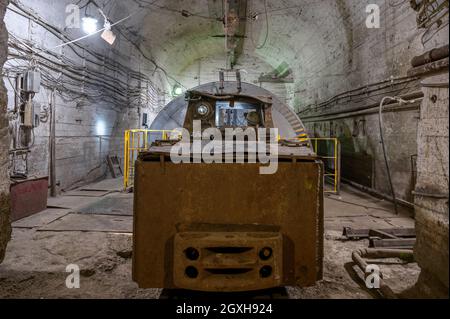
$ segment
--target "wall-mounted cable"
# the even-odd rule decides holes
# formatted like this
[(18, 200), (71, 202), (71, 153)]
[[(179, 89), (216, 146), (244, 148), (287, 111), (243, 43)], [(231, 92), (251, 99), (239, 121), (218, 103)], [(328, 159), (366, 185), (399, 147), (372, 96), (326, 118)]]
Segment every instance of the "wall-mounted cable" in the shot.
[(254, 38), (254, 23), (256, 20), (257, 16), (250, 20), (250, 31), (251, 35), (250, 37), (255, 48), (259, 50), (265, 47), (267, 43), (270, 31), (270, 26), (269, 15), (268, 11), (267, 0), (264, 0), (265, 28), (266, 32), (265, 33), (264, 40), (262, 44), (257, 44)]

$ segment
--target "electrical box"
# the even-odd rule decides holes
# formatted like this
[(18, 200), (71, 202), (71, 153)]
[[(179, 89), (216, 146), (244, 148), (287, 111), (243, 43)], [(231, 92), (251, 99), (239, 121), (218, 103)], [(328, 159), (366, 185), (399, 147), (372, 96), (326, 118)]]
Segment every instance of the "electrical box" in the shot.
[(23, 83), (23, 91), (29, 93), (39, 93), (41, 82), (41, 73), (38, 71), (32, 70), (25, 72)]
[(147, 113), (143, 113), (142, 116), (142, 126), (146, 128), (148, 128), (148, 115)]
[(35, 122), (34, 111), (35, 113), (33, 102), (34, 101), (30, 100), (25, 103), (23, 115), (23, 126), (31, 128), (34, 127), (34, 120)]

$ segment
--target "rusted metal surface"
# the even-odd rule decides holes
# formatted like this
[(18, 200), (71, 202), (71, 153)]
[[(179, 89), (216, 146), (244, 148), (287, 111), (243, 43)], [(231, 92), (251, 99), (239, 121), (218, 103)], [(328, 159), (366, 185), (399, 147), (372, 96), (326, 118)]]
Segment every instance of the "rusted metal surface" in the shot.
[[(279, 159), (286, 158), (284, 159), (312, 160), (319, 159), (309, 146), (290, 147), (286, 146), (278, 146), (278, 153)], [(155, 155), (165, 155), (169, 156), (173, 145), (168, 145), (164, 143), (159, 143), (151, 147), (147, 153), (142, 153), (141, 156), (145, 158), (151, 157)], [(236, 160), (243, 159), (247, 158), (245, 154), (236, 155), (235, 150), (236, 146), (237, 146), (241, 143), (236, 141), (233, 146), (228, 147), (228, 145), (223, 144), (222, 147), (223, 151), (222, 152), (224, 158), (230, 157)], [(242, 142), (246, 146), (245, 149), (248, 152), (257, 152), (259, 146), (258, 144), (252, 145), (247, 145), (246, 143)], [(196, 154), (191, 144), (191, 151), (190, 155), (180, 156), (180, 159), (188, 160), (191, 157), (197, 155), (201, 155), (201, 153), (197, 153)], [(209, 142), (207, 141), (202, 141), (202, 150)], [(265, 144), (264, 148), (265, 146), (269, 151), (269, 148)]]
[(448, 57), (443, 59), (425, 64), (411, 69), (408, 72), (408, 76), (422, 76), (433, 73), (442, 71), (449, 68), (449, 59)]
[(399, 238), (394, 235), (381, 230), (370, 230), (369, 233), (370, 236), (373, 237), (377, 237), (381, 239), (394, 239)]
[(384, 239), (376, 238), (372, 238), (370, 241), (369, 247), (377, 248), (396, 249), (413, 249), (415, 245), (417, 239), (413, 238), (406, 238), (408, 239), (402, 238)]
[(419, 56), (414, 57), (411, 61), (412, 68), (413, 67), (418, 67), (423, 65), (429, 63), (442, 59), (443, 59), (449, 56), (449, 45), (446, 45), (439, 48), (436, 48), (429, 51)]
[(353, 229), (346, 226), (343, 231), (343, 235), (348, 239), (352, 240), (369, 239), (369, 247), (372, 248), (401, 249), (413, 249), (416, 242), (416, 233), (414, 228), (400, 228), (382, 229), (384, 230), (376, 229)]
[(258, 290), (259, 289), (277, 287), (282, 285), (283, 263), (283, 239), (281, 234), (277, 232), (212, 232), (186, 232), (176, 234), (174, 242), (174, 282), (175, 286), (198, 291), (221, 291), (225, 290), (240, 291)]
[(11, 217), (12, 221), (16, 221), (47, 209), (48, 181), (48, 177), (43, 178), (26, 180), (27, 181), (20, 181), (16, 182), (11, 185)]
[[(239, 232), (277, 232), (283, 237), (283, 264), (282, 279), (276, 284), (307, 286), (312, 285), (322, 277), (323, 239), (323, 185), (321, 176), (322, 164), (317, 161), (280, 163), (278, 171), (275, 175), (259, 175), (259, 164), (173, 164), (169, 162), (147, 161), (139, 159), (136, 164), (134, 220), (134, 242), (133, 279), (143, 288), (184, 288), (195, 289), (195, 284), (184, 287), (175, 286), (174, 281), (174, 237), (181, 232), (203, 231), (208, 233)], [(247, 285), (250, 289), (267, 288), (265, 282), (257, 281)], [(222, 285), (221, 290), (241, 290), (232, 284), (228, 287)]]
[[(216, 139), (197, 140), (197, 129), (217, 128), (220, 134), (230, 128), (252, 129), (263, 135), (258, 142), (250, 143), (236, 136), (237, 142), (229, 144), (223, 139), (218, 156), (228, 164), (217, 163), (209, 164), (190, 160), (202, 158), (197, 150), (190, 145), (181, 165), (172, 163), (170, 155), (173, 145), (160, 143), (152, 145), (147, 152), (141, 153), (136, 163), (135, 175), (133, 279), (143, 288), (161, 288), (235, 292), (265, 289), (286, 285), (310, 286), (322, 278), (323, 242), (323, 163), (319, 161), (312, 148), (298, 143), (286, 143), (279, 147), (277, 167), (272, 175), (261, 174), (261, 166), (268, 166), (256, 162), (256, 157), (249, 158), (261, 150), (269, 150), (267, 142), (278, 143), (276, 132), (260, 132), (259, 128), (274, 129), (273, 107), (272, 99), (241, 94), (223, 93), (212, 94), (205, 92), (192, 91), (185, 95), (189, 103), (183, 126), (192, 138), (181, 143), (194, 142), (201, 146)], [(236, 146), (242, 146), (245, 152), (238, 152)]]

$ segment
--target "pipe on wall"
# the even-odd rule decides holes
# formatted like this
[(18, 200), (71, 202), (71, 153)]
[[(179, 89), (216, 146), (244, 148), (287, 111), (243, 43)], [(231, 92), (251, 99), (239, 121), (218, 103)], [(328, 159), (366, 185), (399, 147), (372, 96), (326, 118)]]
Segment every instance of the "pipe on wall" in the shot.
[(419, 56), (414, 57), (411, 62), (412, 67), (418, 67), (435, 61), (443, 59), (449, 56), (449, 45), (446, 45), (439, 48), (433, 49)]
[[(358, 189), (371, 195), (388, 201), (392, 201), (392, 197), (389, 196), (378, 191), (373, 188), (370, 188), (359, 184), (347, 179), (343, 178), (341, 178), (342, 181), (347, 184)], [(399, 198), (396, 198), (397, 204), (398, 204), (411, 209), (414, 209), (414, 204)]]
[(54, 88), (51, 94), (51, 110), (50, 114), (51, 118), (50, 123), (50, 144), (49, 142), (50, 150), (50, 193), (51, 197), (57, 197), (56, 172), (56, 91)]
[[(303, 122), (308, 123), (318, 121), (325, 121), (346, 118), (356, 116), (372, 114), (377, 114), (379, 107), (379, 102), (372, 104), (363, 106), (350, 109), (343, 111), (336, 111), (324, 113), (319, 115), (315, 115), (307, 116), (302, 117)], [(418, 104), (424, 96), (422, 91), (415, 92), (398, 96), (405, 100), (417, 100)], [(412, 108), (411, 105), (405, 106), (398, 103), (393, 102), (391, 103), (386, 103), (386, 107), (393, 109), (397, 109), (401, 106), (407, 109)]]
[[(331, 98), (316, 105), (312, 105), (308, 106), (302, 111), (299, 113), (303, 113), (313, 108), (317, 108), (315, 109), (326, 107), (331, 104), (337, 102), (342, 99), (350, 98), (369, 94), (375, 92), (380, 91), (384, 89), (389, 88), (395, 85), (407, 84), (413, 82), (418, 81), (418, 78), (413, 76), (404, 76), (406, 77), (401, 77), (393, 79), (390, 79), (369, 84), (369, 85), (358, 87), (358, 88), (342, 92), (332, 97)], [(383, 86), (369, 90), (369, 88), (375, 87), (380, 85), (384, 85)], [(354, 92), (356, 94), (350, 94)]]

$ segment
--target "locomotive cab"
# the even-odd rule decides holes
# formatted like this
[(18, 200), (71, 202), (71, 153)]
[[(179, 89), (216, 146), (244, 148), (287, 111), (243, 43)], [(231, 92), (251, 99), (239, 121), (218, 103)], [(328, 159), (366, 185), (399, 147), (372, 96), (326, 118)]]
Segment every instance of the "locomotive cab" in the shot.
[(271, 100), (260, 97), (253, 97), (239, 94), (231, 95), (212, 95), (200, 92), (191, 91), (186, 94), (186, 99), (189, 103), (187, 114), (185, 118), (184, 127), (192, 132), (193, 128), (192, 125), (195, 120), (200, 121), (202, 130), (214, 127), (223, 130), (227, 128), (272, 128), (274, 127), (271, 115)]

